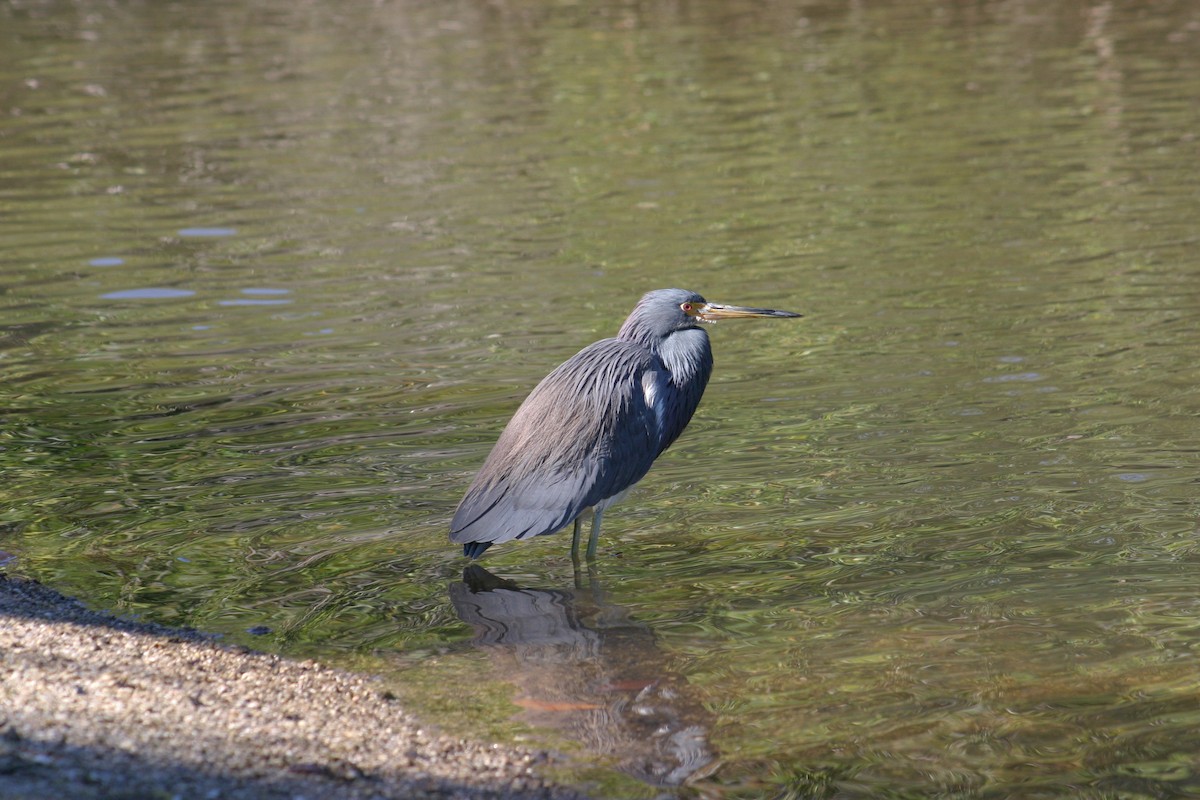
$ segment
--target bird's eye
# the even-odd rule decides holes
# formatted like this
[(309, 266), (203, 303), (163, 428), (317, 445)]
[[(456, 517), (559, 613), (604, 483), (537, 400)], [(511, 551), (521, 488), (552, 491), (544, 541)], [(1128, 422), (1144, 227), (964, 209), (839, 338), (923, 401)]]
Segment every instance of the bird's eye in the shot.
[(683, 302), (680, 307), (686, 313), (692, 312), (694, 308), (691, 302)]

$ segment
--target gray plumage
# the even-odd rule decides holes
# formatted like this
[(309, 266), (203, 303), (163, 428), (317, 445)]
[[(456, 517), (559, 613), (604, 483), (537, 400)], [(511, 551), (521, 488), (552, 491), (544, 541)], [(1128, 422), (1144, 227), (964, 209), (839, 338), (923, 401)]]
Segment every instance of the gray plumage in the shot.
[(492, 544), (551, 533), (577, 520), (574, 554), (578, 545), (578, 518), (589, 508), (596, 512), (588, 554), (594, 554), (600, 512), (647, 474), (655, 459), (676, 440), (695, 412), (714, 366), (708, 336), (700, 325), (724, 316), (799, 316), (788, 312), (721, 306), (707, 303), (700, 295), (686, 290), (668, 289), (646, 293), (615, 336), (582, 349), (543, 379), (515, 413), (459, 505), (451, 525), (450, 541), (463, 544), (465, 556), (477, 557)]

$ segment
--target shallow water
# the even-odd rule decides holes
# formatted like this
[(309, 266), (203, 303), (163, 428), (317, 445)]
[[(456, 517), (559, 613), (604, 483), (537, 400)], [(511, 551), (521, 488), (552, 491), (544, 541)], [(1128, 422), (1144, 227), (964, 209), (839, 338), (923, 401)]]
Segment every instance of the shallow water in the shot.
[[(501, 686), (520, 711), (507, 730), (536, 738), (548, 729), (640, 780), (720, 797), (1200, 797), (1197, 421), (1200, 12), (1190, 4), (866, 4), (280, 3), (72, 4), (13, 2), (0, 6), (0, 305), (2, 548), (17, 555), (16, 568), (106, 609), (212, 630), (256, 647), (401, 673), (469, 727), (477, 685)], [(507, 584), (473, 597), (445, 531), (455, 504), (520, 398), (555, 364), (616, 328), (643, 290), (672, 284), (699, 290), (712, 300), (801, 310), (805, 320), (722, 324), (711, 329), (718, 369), (695, 421), (635, 492), (607, 515), (597, 574), (575, 582), (564, 535), (492, 549), (483, 565)], [(639, 735), (657, 756), (635, 764)]]

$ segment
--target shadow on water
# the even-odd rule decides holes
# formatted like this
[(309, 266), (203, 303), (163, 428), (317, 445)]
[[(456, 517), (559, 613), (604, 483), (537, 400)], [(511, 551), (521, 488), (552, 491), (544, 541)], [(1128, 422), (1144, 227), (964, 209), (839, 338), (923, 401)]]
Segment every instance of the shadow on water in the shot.
[(525, 710), (520, 716), (529, 723), (554, 729), (578, 741), (598, 755), (615, 760), (618, 769), (654, 786), (676, 787), (708, 775), (718, 764), (707, 738), (712, 716), (694, 697), (685, 679), (671, 670), (668, 657), (659, 649), (652, 629), (630, 618), (628, 610), (606, 600), (601, 584), (593, 573), (585, 582), (577, 575), (575, 589), (525, 589), (474, 564), (465, 569), (462, 581), (450, 584), (450, 598), (459, 617), (476, 630), (475, 644), (491, 653), (496, 670), (517, 687), (516, 704)]

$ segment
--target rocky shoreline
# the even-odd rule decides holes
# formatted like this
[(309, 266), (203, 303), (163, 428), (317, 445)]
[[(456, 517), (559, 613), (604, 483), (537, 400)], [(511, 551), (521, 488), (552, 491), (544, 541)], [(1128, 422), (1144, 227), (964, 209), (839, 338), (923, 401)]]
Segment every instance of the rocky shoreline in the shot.
[(468, 741), (431, 731), (412, 716), (375, 680), (306, 661), (295, 661), (219, 644), (201, 633), (127, 620), (96, 612), (36, 582), (0, 574), (0, 796), (17, 799), (216, 798), (240, 800), (318, 798), (530, 798), (572, 800), (585, 796), (542, 776), (558, 757), (549, 752)]

